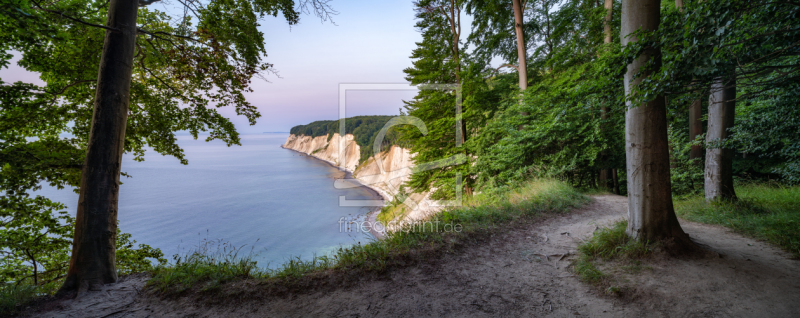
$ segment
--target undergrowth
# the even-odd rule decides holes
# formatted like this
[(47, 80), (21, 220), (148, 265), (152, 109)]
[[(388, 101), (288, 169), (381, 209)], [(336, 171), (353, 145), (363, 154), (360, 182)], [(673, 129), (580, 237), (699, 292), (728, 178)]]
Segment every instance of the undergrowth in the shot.
[(32, 300), (37, 294), (37, 288), (32, 285), (26, 284), (0, 283), (0, 317), (14, 316), (21, 308), (23, 306)]
[(702, 196), (697, 196), (675, 201), (676, 214), (685, 219), (697, 222), (722, 225), (730, 228), (739, 233), (767, 241), (776, 245), (792, 253), (794, 258), (800, 258), (800, 186), (789, 187), (775, 184), (746, 184), (738, 186), (735, 190), (739, 201), (706, 202)]
[(474, 234), (496, 231), (522, 218), (529, 218), (548, 213), (563, 212), (588, 202), (588, 198), (563, 182), (552, 180), (532, 180), (517, 187), (487, 191), (464, 200), (464, 205), (445, 210), (423, 223), (409, 224), (377, 241), (340, 248), (330, 255), (316, 256), (309, 260), (294, 258), (276, 269), (262, 269), (253, 259), (252, 254), (242, 255), (241, 250), (218, 242), (215, 251), (207, 245), (185, 256), (176, 258), (171, 264), (160, 266), (152, 271), (153, 276), (148, 284), (164, 294), (176, 294), (187, 290), (214, 291), (224, 282), (239, 279), (254, 279), (262, 281), (286, 281), (314, 273), (351, 270), (359, 271), (382, 272), (393, 266), (413, 263), (449, 250)]
[[(608, 275), (597, 268), (601, 261), (605, 261), (617, 259), (632, 263), (626, 267), (628, 270), (637, 269), (640, 264), (637, 259), (647, 256), (652, 250), (652, 244), (635, 240), (629, 237), (626, 233), (627, 221), (623, 220), (615, 223), (610, 228), (601, 228), (596, 231), (593, 237), (579, 245), (578, 249), (579, 253), (579, 257), (574, 264), (574, 271), (582, 280), (598, 286), (606, 282)], [(610, 286), (607, 291), (615, 293), (614, 286)]]

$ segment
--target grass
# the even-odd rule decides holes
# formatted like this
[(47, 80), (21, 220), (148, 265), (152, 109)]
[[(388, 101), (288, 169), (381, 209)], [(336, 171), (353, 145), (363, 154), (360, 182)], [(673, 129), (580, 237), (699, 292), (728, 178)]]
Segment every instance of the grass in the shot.
[(0, 286), (0, 317), (12, 316), (19, 312), (22, 307), (32, 301), (37, 295), (37, 289), (35, 286), (24, 284), (19, 285), (5, 283)]
[[(642, 242), (631, 239), (626, 233), (627, 221), (623, 220), (615, 223), (610, 228), (601, 228), (597, 230), (593, 237), (578, 246), (579, 257), (574, 264), (574, 270), (582, 280), (597, 285), (602, 285), (609, 276), (597, 267), (599, 261), (603, 260), (622, 259), (632, 263), (623, 267), (630, 271), (638, 271), (641, 267), (638, 259), (644, 257), (652, 251), (652, 246), (646, 242)], [(608, 292), (618, 293), (612, 290)], [(613, 289), (613, 285), (609, 287)]]
[(800, 258), (800, 186), (789, 187), (771, 184), (746, 184), (736, 187), (736, 193), (739, 200), (732, 202), (706, 202), (701, 196), (675, 201), (675, 208), (677, 215), (687, 220), (704, 223), (722, 225), (730, 228), (739, 233), (769, 242), (778, 246), (791, 253), (794, 258)]
[(180, 293), (188, 290), (215, 291), (222, 283), (238, 279), (255, 279), (263, 282), (272, 281), (287, 282), (311, 274), (321, 274), (342, 271), (382, 272), (394, 266), (403, 266), (432, 257), (451, 250), (456, 246), (477, 235), (496, 232), (522, 219), (529, 219), (548, 213), (563, 212), (588, 202), (588, 198), (563, 182), (552, 180), (532, 180), (516, 188), (487, 191), (464, 200), (464, 204), (441, 212), (423, 224), (412, 224), (389, 234), (382, 240), (340, 248), (329, 256), (314, 257), (310, 260), (292, 259), (277, 269), (262, 269), (252, 259), (252, 254), (242, 255), (241, 250), (216, 242), (218, 248), (212, 249), (207, 245), (183, 257), (176, 257), (172, 264), (156, 268), (148, 285), (163, 293), (168, 294)]
[(388, 205), (382, 208), (381, 207), (381, 212), (377, 215), (376, 219), (383, 224), (389, 224), (393, 220), (398, 219), (402, 219), (407, 213), (407, 207), (403, 204), (395, 204), (393, 205)]

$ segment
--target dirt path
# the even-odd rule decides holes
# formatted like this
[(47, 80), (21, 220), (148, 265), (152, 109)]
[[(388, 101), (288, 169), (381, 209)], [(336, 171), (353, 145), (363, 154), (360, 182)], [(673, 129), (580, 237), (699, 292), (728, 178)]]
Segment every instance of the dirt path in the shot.
[(495, 317), (499, 316), (574, 317), (586, 316), (599, 317), (641, 316), (658, 317), (800, 317), (800, 262), (788, 258), (788, 254), (763, 243), (737, 235), (723, 228), (682, 221), (682, 225), (694, 240), (723, 256), (703, 259), (655, 259), (644, 262), (646, 269), (625, 277), (631, 287), (623, 291), (624, 297), (609, 296), (577, 280), (567, 269), (580, 240), (589, 236), (599, 226), (604, 226), (624, 217), (626, 212), (626, 199), (619, 196), (595, 196), (592, 203), (574, 212), (495, 235), (484, 242), (435, 262), (394, 270), (382, 279), (366, 280), (353, 286), (265, 299), (232, 306), (207, 307), (185, 299), (168, 301), (138, 293), (146, 277), (134, 276), (103, 291), (94, 292), (80, 300), (49, 303), (44, 311), (32, 315), (46, 317), (394, 317)]

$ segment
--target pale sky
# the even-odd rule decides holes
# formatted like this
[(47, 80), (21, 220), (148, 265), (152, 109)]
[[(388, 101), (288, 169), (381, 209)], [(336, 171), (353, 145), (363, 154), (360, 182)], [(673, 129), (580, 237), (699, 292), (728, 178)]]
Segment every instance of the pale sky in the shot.
[[(246, 95), (249, 101), (260, 109), (262, 115), (255, 126), (248, 126), (245, 118), (238, 116), (231, 110), (224, 110), (223, 114), (232, 119), (241, 133), (255, 133), (279, 131), (286, 132), (293, 126), (317, 120), (336, 119), (338, 114), (338, 83), (406, 83), (402, 70), (412, 65), (410, 55), (421, 35), (414, 27), (415, 22), (412, 0), (355, 1), (335, 0), (330, 3), (339, 13), (334, 19), (336, 26), (328, 22), (321, 23), (319, 19), (311, 15), (303, 15), (299, 24), (290, 27), (281, 17), (267, 17), (260, 28), (265, 35), (268, 56), (264, 61), (274, 64), (282, 78), (268, 77), (271, 83), (255, 80), (253, 86), (254, 92)], [(348, 92), (347, 116), (366, 115), (398, 115), (403, 100), (410, 100), (414, 95), (413, 91), (403, 92)], [(0, 77), (6, 82), (22, 81), (40, 83), (37, 74), (27, 73), (15, 64), (16, 58), (8, 69), (0, 69)], [(469, 29), (468, 20), (461, 20), (465, 36)], [(163, 4), (156, 3), (153, 8), (163, 10)]]

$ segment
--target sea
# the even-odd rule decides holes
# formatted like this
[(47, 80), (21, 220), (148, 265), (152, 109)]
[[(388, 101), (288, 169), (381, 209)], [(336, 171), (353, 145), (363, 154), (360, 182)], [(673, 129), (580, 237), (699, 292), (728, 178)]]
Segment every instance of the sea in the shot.
[[(282, 147), (289, 133), (266, 133), (241, 136), (241, 146), (227, 146), (221, 141), (205, 142), (203, 138), (195, 140), (190, 136), (178, 136), (178, 142), (190, 164), (184, 166), (174, 157), (163, 156), (151, 150), (147, 151), (143, 162), (136, 162), (129, 153), (124, 156), (121, 168), (131, 178), (121, 177), (118, 216), (120, 231), (131, 234), (134, 240), (162, 250), (169, 260), (174, 255), (184, 256), (201, 248), (215, 253), (218, 248), (235, 247), (240, 250), (239, 254), (251, 256), (263, 268), (277, 268), (291, 259), (310, 260), (313, 256), (330, 255), (337, 249), (376, 240), (371, 234), (352, 224), (359, 224), (375, 207), (340, 206), (340, 196), (350, 200), (374, 200), (380, 198), (371, 190), (363, 187), (344, 189), (334, 189), (334, 179), (345, 177), (346, 173), (325, 162)], [(74, 217), (79, 196), (71, 189), (60, 190), (45, 186), (31, 194), (42, 195), (67, 205), (67, 209)]]

